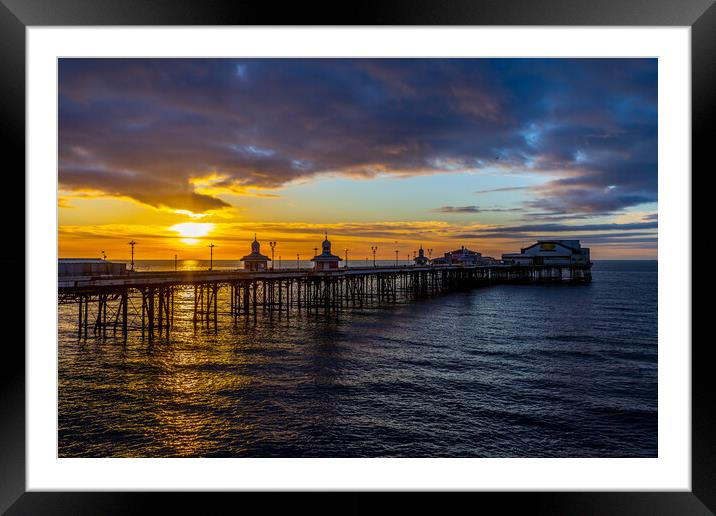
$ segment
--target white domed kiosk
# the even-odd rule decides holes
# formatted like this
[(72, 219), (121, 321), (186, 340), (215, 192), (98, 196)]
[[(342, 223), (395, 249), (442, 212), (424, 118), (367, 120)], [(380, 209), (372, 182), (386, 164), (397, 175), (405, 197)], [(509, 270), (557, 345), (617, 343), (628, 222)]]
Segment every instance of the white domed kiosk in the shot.
[(314, 270), (333, 270), (337, 269), (341, 258), (331, 253), (331, 242), (328, 240), (326, 232), (324, 241), (322, 243), (322, 253), (313, 257), (310, 261), (314, 261)]
[(257, 239), (255, 234), (255, 238), (251, 245), (251, 254), (245, 256), (240, 259), (244, 262), (244, 269), (252, 271), (265, 271), (267, 268), (267, 263), (271, 259), (260, 253), (260, 244)]

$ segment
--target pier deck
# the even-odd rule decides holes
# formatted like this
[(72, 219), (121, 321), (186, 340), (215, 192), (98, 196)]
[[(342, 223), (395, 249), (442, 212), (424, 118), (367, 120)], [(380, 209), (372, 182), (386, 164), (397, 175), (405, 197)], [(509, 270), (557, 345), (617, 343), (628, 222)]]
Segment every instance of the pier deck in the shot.
[(106, 336), (108, 331), (121, 332), (126, 340), (129, 330), (138, 330), (151, 341), (155, 335), (169, 334), (174, 318), (176, 294), (181, 293), (183, 299), (193, 296), (193, 325), (217, 329), (218, 316), (227, 314), (236, 319), (240, 317), (256, 317), (260, 313), (291, 315), (292, 311), (314, 313), (359, 309), (370, 305), (392, 303), (451, 291), (464, 290), (491, 284), (524, 282), (591, 282), (591, 264), (567, 266), (544, 265), (432, 266), (392, 266), (343, 268), (327, 271), (303, 269), (280, 269), (257, 272), (241, 270), (199, 271), (132, 272), (126, 274), (89, 277), (63, 276), (58, 279), (58, 303), (63, 304), (77, 304), (77, 337), (86, 339), (90, 331), (97, 336)]

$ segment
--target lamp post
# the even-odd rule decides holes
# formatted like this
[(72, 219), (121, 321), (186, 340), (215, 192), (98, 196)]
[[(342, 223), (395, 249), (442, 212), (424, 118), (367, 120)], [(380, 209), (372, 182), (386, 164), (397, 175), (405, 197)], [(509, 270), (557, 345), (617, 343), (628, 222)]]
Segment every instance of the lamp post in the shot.
[(348, 268), (348, 248), (346, 248), (344, 249), (345, 255), (345, 268)]
[(428, 251), (430, 261), (432, 258), (432, 254), (433, 250), (434, 249), (430, 248), (426, 251)]
[(376, 267), (376, 252), (378, 248), (377, 246), (371, 246), (371, 248), (373, 255), (373, 267)]
[(128, 243), (131, 247), (131, 269), (133, 272), (134, 268), (134, 247), (136, 244), (137, 243), (133, 240)]
[(276, 241), (270, 241), (269, 244), (271, 248), (271, 258), (272, 264), (271, 269), (274, 270), (274, 250), (276, 245)]
[(399, 250), (395, 250), (396, 259), (395, 260), (395, 265), (397, 268), (398, 262), (398, 258)]
[(300, 253), (297, 253), (297, 270), (300, 270)]
[(208, 246), (210, 249), (210, 264), (209, 271), (212, 271), (213, 269), (213, 248), (216, 246), (212, 243)]

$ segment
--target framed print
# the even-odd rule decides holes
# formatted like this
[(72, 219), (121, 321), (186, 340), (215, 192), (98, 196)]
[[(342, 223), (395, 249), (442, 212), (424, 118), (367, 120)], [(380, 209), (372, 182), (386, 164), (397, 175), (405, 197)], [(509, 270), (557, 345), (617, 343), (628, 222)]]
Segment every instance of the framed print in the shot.
[[(704, 166), (713, 109), (715, 8), (709, 0), (672, 5), (637, 2), (509, 2), (395, 3), (363, 9), (349, 20), (306, 6), (273, 12), (270, 8), (187, 2), (2, 2), (4, 137), (16, 164), (6, 191), (26, 190), (24, 255), (3, 260), (8, 270), (25, 271), (25, 350), (8, 346), (3, 375), (3, 472), (1, 506), (9, 514), (135, 511), (157, 490), (167, 507), (191, 510), (179, 491), (469, 491), (509, 508), (555, 514), (590, 513), (709, 514), (716, 508), (709, 366), (702, 343), (691, 338), (691, 186), (694, 168)], [(18, 313), (18, 284), (5, 298), (8, 327)]]

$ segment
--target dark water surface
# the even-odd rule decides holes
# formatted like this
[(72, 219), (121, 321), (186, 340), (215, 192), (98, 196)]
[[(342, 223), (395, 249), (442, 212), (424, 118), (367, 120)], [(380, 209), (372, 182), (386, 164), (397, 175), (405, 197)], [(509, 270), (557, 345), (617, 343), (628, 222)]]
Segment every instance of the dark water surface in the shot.
[(185, 312), (179, 312), (169, 341), (158, 339), (150, 347), (133, 333), (125, 347), (120, 338), (76, 340), (76, 305), (61, 306), (59, 345), (59, 457), (193, 456), (270, 457), (655, 457), (657, 453), (657, 261), (604, 261), (595, 263), (591, 285), (503, 285), (450, 294), (405, 304), (325, 316), (260, 317), (234, 325), (230, 316), (219, 322), (219, 331), (194, 330), (190, 317), (194, 299), (186, 297)]

